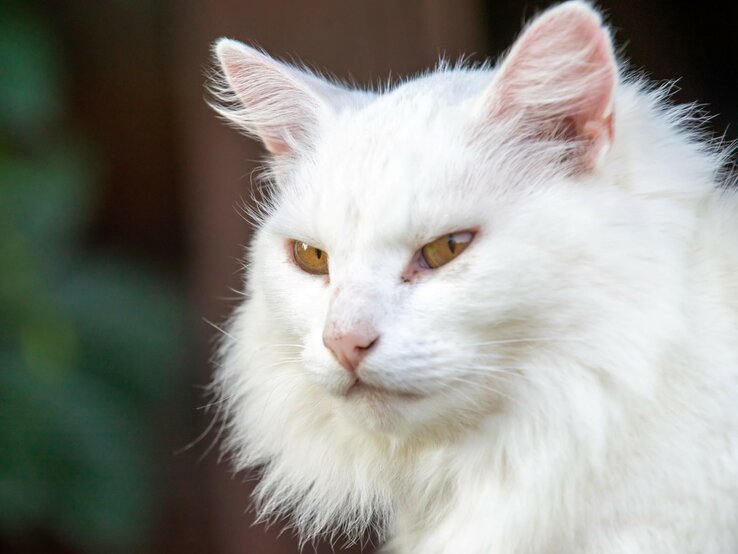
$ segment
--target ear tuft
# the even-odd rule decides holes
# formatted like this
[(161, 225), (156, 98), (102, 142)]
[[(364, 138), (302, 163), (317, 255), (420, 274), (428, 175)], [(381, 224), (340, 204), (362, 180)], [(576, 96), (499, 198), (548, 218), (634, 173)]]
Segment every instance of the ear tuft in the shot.
[(488, 114), (491, 119), (516, 119), (534, 136), (554, 136), (579, 143), (578, 160), (583, 169), (592, 169), (608, 149), (613, 133), (613, 110), (614, 92), (617, 81), (617, 69), (609, 33), (603, 26), (600, 15), (583, 2), (571, 1), (544, 12), (531, 23), (516, 42), (498, 70), (488, 96)]

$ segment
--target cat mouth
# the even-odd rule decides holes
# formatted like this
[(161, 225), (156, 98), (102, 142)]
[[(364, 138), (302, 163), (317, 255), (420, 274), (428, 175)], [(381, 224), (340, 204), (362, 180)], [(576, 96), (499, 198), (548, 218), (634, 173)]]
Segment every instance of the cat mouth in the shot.
[(370, 384), (360, 379), (357, 379), (349, 388), (346, 393), (346, 398), (380, 398), (385, 399), (394, 398), (406, 400), (415, 400), (420, 399), (422, 395), (405, 391), (394, 390), (379, 386)]

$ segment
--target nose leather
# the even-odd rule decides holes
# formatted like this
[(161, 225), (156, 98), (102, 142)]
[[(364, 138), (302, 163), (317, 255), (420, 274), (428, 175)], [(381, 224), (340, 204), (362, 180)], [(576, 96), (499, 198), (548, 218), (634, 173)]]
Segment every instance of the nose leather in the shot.
[(338, 362), (349, 372), (354, 373), (364, 357), (368, 352), (376, 343), (379, 337), (375, 329), (368, 326), (361, 326), (349, 330), (345, 332), (326, 331), (323, 335), (323, 340), (324, 344), (332, 353)]

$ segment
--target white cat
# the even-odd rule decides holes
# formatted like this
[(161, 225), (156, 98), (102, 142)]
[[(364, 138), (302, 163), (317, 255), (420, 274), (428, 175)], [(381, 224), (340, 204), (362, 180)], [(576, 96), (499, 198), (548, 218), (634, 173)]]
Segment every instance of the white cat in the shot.
[(535, 18), (496, 69), (446, 66), (381, 93), (351, 90), (275, 60), (238, 42), (222, 39), (215, 49), (224, 74), (217, 110), (240, 129), (261, 139), (271, 154), (269, 180), (273, 187), (248, 256), (247, 298), (229, 324), (216, 381), (228, 427), (227, 445), (237, 468), (263, 468), (257, 499), (264, 518), (290, 512), (304, 540), (325, 532), (356, 537), (372, 528), (392, 553), (738, 553), (738, 201), (721, 170), (727, 154), (700, 137), (689, 108), (667, 107), (663, 92), (621, 75), (600, 16), (584, 2), (567, 2)]

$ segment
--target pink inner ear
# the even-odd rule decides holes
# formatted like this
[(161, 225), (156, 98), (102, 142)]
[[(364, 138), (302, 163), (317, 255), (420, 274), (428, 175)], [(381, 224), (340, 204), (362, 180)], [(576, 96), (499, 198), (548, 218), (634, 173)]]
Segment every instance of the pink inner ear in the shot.
[(286, 156), (292, 153), (294, 143), (305, 139), (315, 122), (315, 112), (317, 108), (315, 98), (304, 89), (284, 65), (253, 49), (232, 41), (223, 40), (218, 44), (217, 51), (228, 84), (241, 102), (244, 109), (236, 114), (237, 123), (256, 135), (270, 152), (278, 156)]
[(525, 126), (537, 128), (539, 134), (552, 134), (583, 143), (581, 163), (591, 169), (607, 149), (613, 134), (612, 104), (617, 77), (617, 70), (608, 33), (602, 26), (599, 16), (587, 6), (578, 2), (569, 2), (547, 12), (534, 21), (515, 44), (497, 74), (492, 91), (492, 118), (520, 117)]

